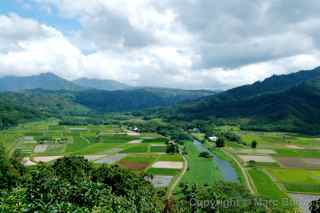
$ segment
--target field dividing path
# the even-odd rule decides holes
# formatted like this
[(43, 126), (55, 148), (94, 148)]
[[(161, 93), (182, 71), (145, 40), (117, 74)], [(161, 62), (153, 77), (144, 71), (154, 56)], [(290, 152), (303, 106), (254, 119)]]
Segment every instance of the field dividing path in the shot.
[(170, 187), (167, 194), (167, 198), (170, 198), (171, 197), (174, 190), (178, 184), (179, 183), (186, 172), (188, 167), (188, 162), (184, 155), (182, 155), (184, 162), (184, 166), (182, 171), (178, 177), (175, 181)]
[(223, 150), (224, 153), (232, 159), (233, 159), (240, 169), (244, 177), (247, 187), (252, 194), (255, 194), (256, 192), (256, 190), (252, 187), (251, 183), (253, 184), (252, 180), (251, 182), (250, 179), (250, 178), (244, 167), (243, 167), (236, 157), (232, 156), (234, 155), (225, 150)]

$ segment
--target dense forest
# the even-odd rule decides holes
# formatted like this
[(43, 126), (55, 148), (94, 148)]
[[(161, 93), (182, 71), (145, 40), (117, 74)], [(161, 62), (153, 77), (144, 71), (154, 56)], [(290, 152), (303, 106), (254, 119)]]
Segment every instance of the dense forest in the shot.
[(229, 120), (237, 120), (243, 129), (288, 131), (301, 132), (311, 134), (319, 134), (320, 120), (320, 113), (319, 109), (320, 97), (320, 69), (317, 68), (311, 71), (304, 71), (288, 75), (278, 76), (274, 76), (262, 82), (258, 82), (251, 85), (241, 87), (229, 90), (213, 96), (205, 97), (198, 101), (191, 101), (187, 103), (179, 105), (176, 109), (168, 112), (173, 117), (177, 117), (184, 120), (196, 119)]

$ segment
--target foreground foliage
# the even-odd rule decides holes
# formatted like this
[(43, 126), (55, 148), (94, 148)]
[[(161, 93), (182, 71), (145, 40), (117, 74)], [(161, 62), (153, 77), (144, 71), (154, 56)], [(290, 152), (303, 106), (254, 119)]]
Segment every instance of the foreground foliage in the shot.
[(123, 170), (116, 166), (107, 167), (107, 166), (96, 167), (91, 165), (88, 161), (81, 157), (68, 157), (66, 158), (57, 160), (52, 166), (41, 165), (30, 170), (17, 187), (12, 190), (7, 189), (2, 192), (0, 211), (3, 212), (91, 212), (125, 212), (130, 209), (134, 212), (160, 212), (162, 208), (162, 204), (161, 197), (149, 182), (127, 170)]

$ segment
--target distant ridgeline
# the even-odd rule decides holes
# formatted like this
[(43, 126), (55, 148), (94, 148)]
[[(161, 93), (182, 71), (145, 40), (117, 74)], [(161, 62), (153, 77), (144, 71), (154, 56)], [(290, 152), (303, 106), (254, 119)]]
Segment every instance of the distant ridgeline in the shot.
[(238, 121), (243, 129), (293, 131), (314, 134), (320, 134), (320, 68), (316, 68), (312, 70), (296, 72), (292, 74), (275, 76), (268, 78), (261, 82), (257, 82), (253, 84), (239, 87), (211, 96), (202, 98), (196, 101), (191, 101), (180, 105), (171, 111), (171, 115), (180, 119), (188, 120), (193, 119), (234, 120)]
[(6, 128), (24, 121), (41, 119), (52, 116), (57, 117), (63, 117), (67, 115), (88, 115), (112, 112), (120, 112), (141, 110), (149, 108), (172, 106), (179, 102), (188, 101), (215, 94), (213, 91), (201, 90), (186, 90), (162, 88), (138, 88), (128, 86), (119, 82), (109, 80), (81, 79), (72, 82), (59, 77), (51, 73), (46, 73), (38, 75), (25, 77), (9, 76), (0, 78), (0, 128)]
[[(50, 73), (26, 77), (5, 77), (0, 79), (0, 128), (5, 128), (27, 120), (38, 119), (51, 116), (60, 117), (68, 115), (88, 115), (115, 112), (123, 112), (150, 109), (155, 109), (146, 113), (162, 116), (171, 119), (191, 120), (196, 119), (201, 120), (212, 120), (235, 121), (241, 124), (242, 129), (293, 131), (314, 134), (320, 134), (320, 67), (312, 70), (302, 71), (287, 75), (273, 76), (260, 82), (235, 88), (227, 91), (218, 93), (205, 90), (186, 90), (162, 88), (139, 88), (127, 86), (121, 83), (107, 80), (81, 79), (71, 82)], [(93, 88), (94, 82), (98, 82), (97, 88)]]

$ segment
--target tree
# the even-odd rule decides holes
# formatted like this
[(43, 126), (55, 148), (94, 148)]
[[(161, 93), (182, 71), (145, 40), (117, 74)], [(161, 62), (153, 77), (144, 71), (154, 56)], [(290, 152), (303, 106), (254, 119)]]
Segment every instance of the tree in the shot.
[(216, 147), (217, 147), (221, 148), (225, 146), (225, 142), (223, 138), (218, 138), (218, 140), (216, 142)]
[(320, 211), (320, 198), (319, 200), (315, 200), (310, 203), (309, 205), (309, 209), (311, 213), (319, 213)]
[(59, 159), (54, 163), (52, 167), (55, 174), (55, 175), (60, 177), (60, 178), (68, 180), (70, 182), (74, 182), (79, 180), (77, 179), (82, 179), (90, 174), (91, 170), (91, 168), (90, 164), (88, 160), (82, 157), (70, 156), (72, 157), (67, 157), (60, 159)]
[(209, 152), (205, 151), (203, 153), (202, 151), (199, 155), (199, 157), (208, 158), (212, 157), (211, 156)]
[(150, 182), (146, 181), (142, 176), (116, 166), (99, 166), (90, 164), (82, 157), (70, 157), (63, 158), (52, 165), (48, 164), (39, 164), (38, 166), (28, 169), (24, 181), (21, 181), (19, 186), (11, 190), (4, 193), (0, 193), (0, 212), (125, 212), (129, 209), (133, 212), (162, 212), (164, 205), (163, 199), (165, 194), (161, 195), (154, 189)]
[(254, 139), (251, 143), (251, 148), (254, 149), (257, 147), (257, 143)]
[(179, 153), (179, 148), (177, 144), (175, 143), (169, 142), (167, 146), (166, 153), (171, 153), (172, 154)]
[(4, 189), (9, 190), (16, 185), (18, 177), (18, 175), (10, 160), (6, 154), (4, 146), (1, 143), (0, 146), (0, 189)]
[[(265, 198), (258, 197), (252, 194), (243, 186), (239, 184), (235, 183), (218, 182), (211, 186), (207, 186), (193, 185), (183, 186), (182, 194), (176, 202), (176, 208), (181, 212), (191, 213), (198, 212), (216, 212), (231, 213), (254, 212), (272, 212), (278, 212), (276, 213), (285, 212), (293, 212), (292, 207), (288, 207), (288, 209), (279, 209), (278, 205), (272, 206), (274, 202), (260, 202), (261, 200), (266, 201)], [(204, 202), (202, 201), (211, 201), (209, 202)]]

